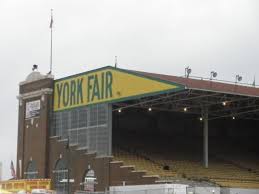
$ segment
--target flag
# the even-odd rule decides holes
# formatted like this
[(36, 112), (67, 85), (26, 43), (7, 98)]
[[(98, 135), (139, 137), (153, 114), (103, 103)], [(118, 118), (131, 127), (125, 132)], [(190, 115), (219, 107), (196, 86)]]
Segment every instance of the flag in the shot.
[(53, 18), (52, 9), (51, 11), (51, 15), (50, 28), (54, 27), (53, 26), (53, 21), (54, 23)]
[(255, 80), (255, 75), (254, 77), (253, 84), (252, 84), (255, 88), (255, 83), (256, 85)]
[(11, 161), (11, 165), (10, 168), (11, 172), (11, 176), (14, 178), (16, 178), (16, 175), (13, 163), (13, 161)]

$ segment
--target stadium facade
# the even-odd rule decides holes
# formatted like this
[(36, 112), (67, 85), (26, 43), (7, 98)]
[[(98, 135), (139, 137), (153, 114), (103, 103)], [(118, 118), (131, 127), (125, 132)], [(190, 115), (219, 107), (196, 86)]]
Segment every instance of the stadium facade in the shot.
[[(21, 179), (48, 178), (52, 180), (53, 188), (60, 192), (80, 190), (91, 190), (102, 191), (107, 190), (111, 186), (153, 184), (159, 182), (170, 182), (180, 178), (196, 178), (186, 172), (181, 172), (177, 162), (169, 163), (175, 160), (167, 155), (178, 156), (181, 151), (188, 162), (189, 156), (196, 161), (196, 156), (205, 170), (210, 168), (209, 136), (216, 140), (211, 147), (219, 147), (230, 140), (224, 141), (229, 137), (233, 138), (238, 137), (245, 143), (249, 142), (249, 151), (258, 153), (258, 121), (259, 89), (255, 87), (201, 80), (120, 69), (107, 66), (102, 68), (55, 80), (51, 74), (43, 75), (34, 70), (20, 85), (18, 100), (19, 100), (19, 114), (17, 152), (17, 177)], [(245, 175), (253, 187), (257, 187), (259, 178), (255, 167), (255, 172)], [(197, 174), (198, 178), (207, 178), (207, 180), (220, 185), (227, 186), (224, 182), (216, 177), (201, 176)], [(242, 177), (235, 182), (242, 186)], [(224, 137), (221, 143), (215, 137)], [(233, 143), (229, 143), (229, 148), (233, 147)], [(201, 157), (196, 152), (196, 145)], [(212, 154), (218, 153), (212, 149)], [(180, 150), (186, 148), (187, 152)], [(209, 123), (213, 123), (211, 129)], [(178, 146), (180, 151), (176, 152)], [(153, 145), (154, 149), (149, 150)], [(191, 168), (196, 169), (195, 165)]]

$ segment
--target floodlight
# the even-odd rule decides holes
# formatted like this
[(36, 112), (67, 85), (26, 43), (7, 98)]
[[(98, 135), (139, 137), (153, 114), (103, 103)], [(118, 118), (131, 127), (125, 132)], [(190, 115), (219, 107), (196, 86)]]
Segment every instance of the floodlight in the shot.
[(226, 100), (225, 102), (224, 100), (222, 103), (223, 106), (226, 106), (227, 104)]
[(34, 71), (38, 69), (38, 65), (34, 64), (32, 68), (32, 71)]
[(121, 113), (121, 109), (118, 109), (118, 112)]
[(211, 71), (211, 75), (210, 79), (218, 77), (217, 76), (217, 72), (213, 71)]
[(152, 108), (150, 107), (149, 106), (148, 111), (152, 111)]
[(189, 66), (185, 68), (185, 77), (188, 78), (189, 78), (189, 74), (190, 75), (192, 71), (190, 67), (189, 69)]
[(234, 117), (233, 115), (232, 120), (235, 120), (235, 116)]
[(187, 74), (190, 74), (192, 70), (189, 68), (187, 70)]
[(187, 110), (187, 107), (184, 107), (183, 111), (184, 109), (184, 112), (187, 112), (188, 108)]
[(203, 121), (203, 118), (201, 117), (198, 119), (201, 121)]
[(236, 83), (242, 81), (242, 76), (238, 75), (236, 75)]

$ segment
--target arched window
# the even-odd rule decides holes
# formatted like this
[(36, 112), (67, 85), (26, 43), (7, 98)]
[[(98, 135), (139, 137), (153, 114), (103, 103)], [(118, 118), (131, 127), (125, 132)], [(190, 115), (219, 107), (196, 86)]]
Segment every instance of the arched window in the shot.
[(92, 192), (96, 191), (95, 190), (96, 179), (94, 170), (90, 169), (89, 169), (84, 173), (82, 185), (83, 186), (82, 189), (86, 191)]
[(67, 180), (68, 176), (68, 172), (67, 165), (66, 161), (63, 159), (59, 159), (56, 164), (54, 171), (53, 169), (54, 176), (54, 180), (55, 188), (58, 194), (59, 193), (63, 193), (67, 192), (67, 181), (65, 181), (65, 179)]
[(38, 178), (38, 172), (36, 166), (36, 162), (34, 161), (30, 161), (28, 164), (26, 171), (27, 172), (24, 172), (26, 180), (27, 179), (34, 179)]

